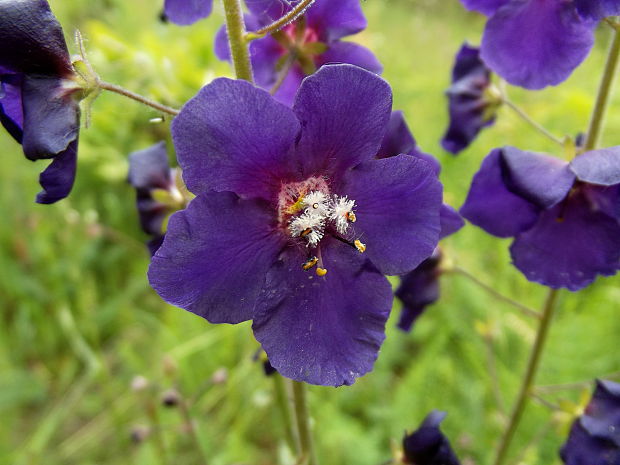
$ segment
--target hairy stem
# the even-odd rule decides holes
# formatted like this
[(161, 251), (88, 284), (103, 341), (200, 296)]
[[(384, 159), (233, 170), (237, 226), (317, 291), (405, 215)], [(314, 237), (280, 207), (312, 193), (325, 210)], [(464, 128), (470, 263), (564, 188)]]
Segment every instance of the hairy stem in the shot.
[(306, 388), (305, 383), (294, 381), (292, 383), (293, 396), (300, 447), (300, 462), (309, 465), (318, 465), (314, 449), (312, 437), (310, 429), (310, 421), (306, 395)]
[(274, 388), (276, 401), (281, 413), (285, 434), (286, 441), (291, 451), (298, 454), (300, 453), (298, 440), (295, 429), (293, 425), (293, 416), (290, 407), (287, 389), (284, 378), (278, 373), (274, 373), (272, 376), (274, 383)]
[(502, 101), (506, 106), (512, 110), (523, 120), (540, 133), (555, 143), (563, 146), (564, 144), (563, 140), (554, 135), (539, 123), (534, 120), (522, 109), (515, 104), (505, 96), (502, 99)]
[(280, 18), (272, 23), (252, 33), (249, 37), (258, 37), (266, 35), (277, 31), (283, 27), (287, 25), (293, 21), (298, 17), (305, 12), (305, 10), (316, 0), (302, 0), (301, 2), (285, 15)]
[(508, 426), (501, 440), (494, 463), (494, 465), (501, 465), (504, 463), (511, 444), (522, 417), (533, 386), (534, 380), (538, 370), (543, 350), (549, 331), (558, 295), (558, 291), (554, 289), (550, 289), (543, 308), (542, 315), (534, 344), (527, 367), (525, 376), (519, 391), (518, 397), (510, 418)]
[(245, 38), (246, 30), (240, 0), (222, 0), (225, 12), (227, 33), (235, 75), (237, 79), (242, 79), (252, 83), (253, 79), (252, 66), (250, 60), (248, 45)]
[(154, 101), (128, 90), (121, 87), (120, 86), (103, 81), (98, 81), (98, 86), (102, 89), (119, 94), (162, 112), (174, 116), (179, 115), (179, 110), (167, 106)]
[(598, 146), (601, 136), (607, 107), (610, 99), (612, 87), (617, 74), (620, 51), (620, 29), (614, 27), (613, 38), (610, 47), (602, 79), (599, 88), (595, 105), (590, 122), (585, 147), (585, 151), (593, 150)]

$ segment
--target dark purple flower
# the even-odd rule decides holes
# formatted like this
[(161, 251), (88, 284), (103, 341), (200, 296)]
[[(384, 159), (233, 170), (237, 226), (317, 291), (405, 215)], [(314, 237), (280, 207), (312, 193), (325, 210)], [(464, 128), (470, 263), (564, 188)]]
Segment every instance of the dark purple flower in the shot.
[(560, 454), (563, 461), (566, 465), (620, 465), (620, 384), (609, 381), (599, 380), (596, 384), (595, 392), (583, 415), (574, 422), (567, 441), (562, 448)]
[(430, 255), (437, 244), (440, 226), (441, 186), (429, 163), (407, 155), (375, 160), (391, 112), (391, 91), (387, 83), (372, 73), (350, 65), (328, 65), (304, 80), (292, 109), (275, 101), (268, 93), (240, 80), (217, 79), (188, 102), (171, 126), (178, 158), (187, 187), (197, 196), (185, 210), (172, 215), (163, 245), (154, 256), (149, 271), (150, 284), (165, 300), (216, 323), (237, 323), (253, 319), (253, 331), (275, 368), (286, 377), (315, 384), (336, 386), (350, 383), (371, 369), (384, 337), (384, 328), (392, 303), (391, 286), (383, 275), (409, 272)]
[(594, 29), (597, 22), (591, 18), (600, 19), (600, 15), (610, 12), (620, 12), (620, 2), (612, 0), (461, 0), (466, 7), (483, 13), (489, 16), (484, 33), (481, 48), (481, 57), (491, 69), (512, 84), (531, 89), (540, 89), (550, 85), (556, 85), (564, 81), (587, 56), (594, 42)]
[(45, 0), (5, 0), (0, 3), (0, 90), (0, 122), (22, 147), (25, 155), (29, 160), (54, 159), (38, 180), (44, 189), (37, 195), (36, 202), (46, 204), (56, 202), (69, 194), (75, 179), (79, 125), (79, 108), (75, 95), (80, 90), (74, 80), (75, 76), (61, 28)]
[[(395, 294), (402, 301), (403, 307), (398, 326), (405, 331), (410, 331), (413, 324), (427, 306), (437, 301), (439, 297), (439, 267), (441, 256), (440, 250), (436, 249), (433, 255), (420, 264), (417, 268), (401, 277), (401, 283)], [(379, 158), (385, 158), (405, 154), (428, 161), (437, 176), (440, 172), (440, 166), (437, 160), (431, 155), (422, 152), (408, 126), (401, 111), (394, 111), (391, 115), (387, 130), (377, 156)], [(443, 204), (440, 211), (441, 239), (457, 231), (464, 225), (464, 221), (456, 211), (447, 204)]]
[(413, 465), (460, 465), (459, 461), (452, 449), (449, 441), (440, 430), (440, 425), (447, 413), (435, 410), (433, 410), (425, 419), (417, 430), (411, 434), (404, 437), (403, 440), (404, 462)]
[(128, 181), (136, 190), (137, 207), (141, 226), (144, 232), (153, 238), (146, 244), (153, 255), (163, 241), (165, 231), (164, 224), (169, 215), (185, 206), (186, 200), (178, 186), (178, 170), (170, 168), (165, 143), (161, 142), (146, 149), (132, 153), (129, 157), (129, 168)]
[(481, 60), (479, 54), (479, 48), (472, 47), (465, 43), (458, 52), (452, 74), (452, 84), (448, 91), (450, 123), (449, 127), (441, 142), (444, 149), (455, 154), (466, 148), (475, 138), (482, 128), (492, 125), (495, 121), (497, 108), (501, 105), (501, 97), (498, 90), (491, 84), (491, 73)]
[[(277, 100), (290, 106), (304, 77), (313, 73), (322, 65), (330, 63), (350, 63), (378, 74), (382, 73), (382, 67), (374, 55), (366, 48), (355, 43), (342, 41), (343, 37), (360, 32), (366, 27), (366, 20), (361, 9), (359, 0), (316, 0), (301, 18), (269, 36), (250, 42), (250, 51), (255, 80), (258, 86), (273, 92)], [(251, 14), (246, 17), (246, 27), (250, 30), (257, 30), (282, 16), (298, 3), (298, 1), (270, 0), (245, 0)], [(221, 29), (216, 38), (216, 55), (222, 60), (231, 61), (225, 29)]]
[(165, 0), (164, 5), (164, 12), (165, 18), (176, 24), (184, 26), (193, 24), (199, 20), (208, 17), (211, 13), (213, 0)]
[(461, 213), (464, 217), (489, 233), (501, 237), (514, 237), (511, 252), (514, 265), (530, 280), (555, 288), (563, 287), (575, 291), (587, 286), (599, 275), (614, 275), (620, 267), (620, 146), (583, 153), (570, 163), (544, 154), (522, 151), (512, 147), (494, 150), (486, 157), (474, 179)]

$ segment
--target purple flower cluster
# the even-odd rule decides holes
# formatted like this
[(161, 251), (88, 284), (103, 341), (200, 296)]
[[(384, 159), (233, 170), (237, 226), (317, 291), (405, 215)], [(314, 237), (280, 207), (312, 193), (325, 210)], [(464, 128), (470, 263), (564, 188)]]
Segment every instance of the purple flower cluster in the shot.
[(40, 176), (39, 181), (43, 189), (37, 196), (36, 202), (46, 204), (55, 202), (69, 195), (75, 178), (80, 114), (77, 99), (80, 89), (74, 81), (75, 76), (61, 28), (45, 0), (0, 1), (0, 121), (15, 140), (21, 144), (25, 155), (29, 160), (50, 159), (54, 160)]
[(489, 16), (484, 33), (481, 48), (482, 59), (494, 71), (512, 84), (531, 89), (540, 89), (549, 85), (556, 85), (568, 78), (575, 68), (581, 64), (588, 54), (594, 43), (594, 30), (598, 20), (608, 16), (620, 14), (620, 0), (461, 0), (468, 9), (475, 10)]
[[(271, 90), (276, 100), (288, 105), (292, 105), (296, 92), (304, 77), (313, 73), (324, 64), (333, 63), (344, 63), (353, 64), (378, 74), (382, 72), (382, 67), (372, 52), (360, 45), (351, 42), (341, 41), (344, 37), (355, 34), (363, 30), (367, 23), (360, 6), (360, 0), (315, 0), (311, 7), (300, 18), (279, 31), (250, 43), (251, 60), (257, 85), (267, 90)], [(273, 22), (291, 10), (300, 1), (266, 0), (245, 0), (250, 13), (246, 18), (246, 26), (250, 31), (257, 30)], [(226, 32), (223, 27), (217, 35), (215, 49), (217, 57), (228, 62), (231, 59)]]
[(152, 286), (167, 302), (182, 307), (215, 323), (237, 323), (253, 319), (253, 330), (275, 370), (290, 378), (315, 384), (338, 386), (353, 383), (356, 378), (371, 370), (384, 336), (384, 327), (392, 305), (392, 289), (384, 275), (408, 273), (431, 255), (439, 239), (442, 189), (433, 166), (423, 159), (406, 154), (383, 158), (377, 156), (391, 116), (391, 90), (385, 81), (370, 72), (351, 65), (327, 65), (303, 81), (291, 110), (248, 82), (217, 79), (186, 104), (172, 126), (173, 138), (186, 185), (197, 196), (186, 209), (171, 216), (164, 243), (154, 256), (148, 274)]
[(620, 268), (620, 146), (583, 153), (569, 163), (545, 154), (524, 151), (511, 147), (493, 150), (485, 159), (473, 180), (467, 199), (460, 212), (463, 216), (489, 233), (499, 237), (515, 237), (510, 249), (514, 265), (530, 280), (555, 288), (566, 288), (575, 291), (587, 286), (599, 275), (614, 275)]
[(574, 423), (571, 429), (569, 437), (566, 443), (562, 448), (560, 454), (563, 461), (566, 465), (620, 465), (620, 384), (609, 381), (602, 380), (597, 382), (594, 394), (584, 413)]

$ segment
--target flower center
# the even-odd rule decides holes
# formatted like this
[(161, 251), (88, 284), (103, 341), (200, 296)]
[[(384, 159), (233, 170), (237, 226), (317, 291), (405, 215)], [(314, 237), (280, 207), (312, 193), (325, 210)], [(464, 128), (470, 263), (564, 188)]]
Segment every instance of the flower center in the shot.
[(358, 252), (363, 253), (367, 247), (358, 239), (351, 241), (346, 238), (349, 232), (350, 225), (358, 219), (354, 211), (355, 205), (355, 200), (331, 193), (324, 179), (315, 176), (301, 182), (285, 184), (281, 189), (278, 200), (278, 220), (281, 227), (289, 237), (302, 239), (309, 252), (308, 260), (301, 266), (307, 271), (317, 266), (316, 273), (320, 276), (324, 276), (327, 272), (323, 265), (320, 252), (320, 243), (323, 238), (328, 235), (355, 248)]

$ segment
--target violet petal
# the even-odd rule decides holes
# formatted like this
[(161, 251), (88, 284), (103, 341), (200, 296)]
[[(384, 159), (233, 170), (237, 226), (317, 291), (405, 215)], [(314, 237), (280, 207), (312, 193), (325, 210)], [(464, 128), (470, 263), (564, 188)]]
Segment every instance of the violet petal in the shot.
[(608, 148), (595, 150), (587, 152), (573, 159), (570, 164), (570, 168), (575, 174), (580, 181), (603, 186), (608, 186), (620, 184), (620, 146)]

